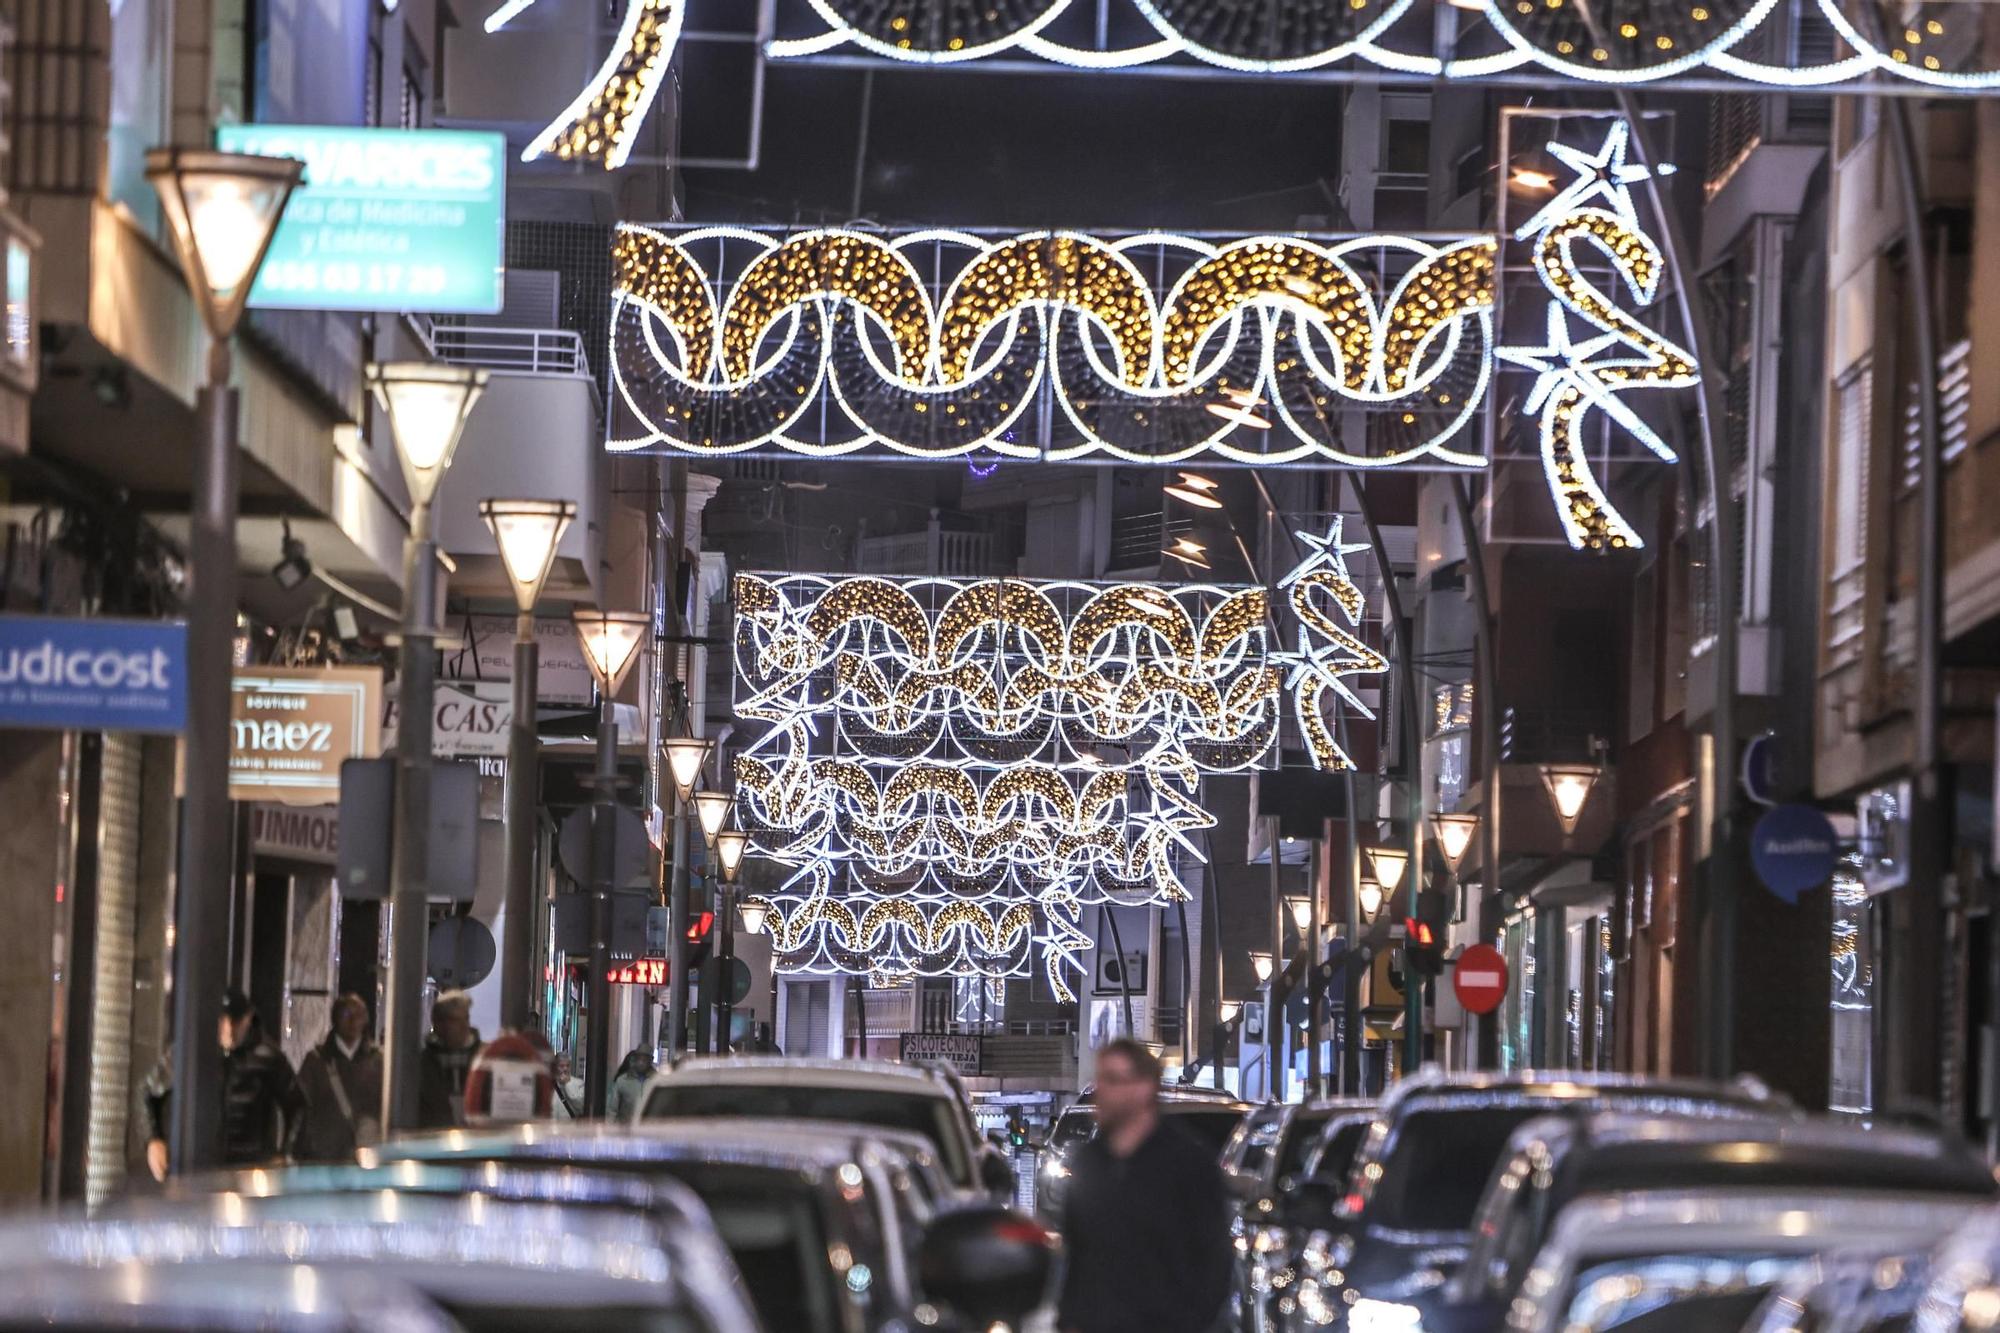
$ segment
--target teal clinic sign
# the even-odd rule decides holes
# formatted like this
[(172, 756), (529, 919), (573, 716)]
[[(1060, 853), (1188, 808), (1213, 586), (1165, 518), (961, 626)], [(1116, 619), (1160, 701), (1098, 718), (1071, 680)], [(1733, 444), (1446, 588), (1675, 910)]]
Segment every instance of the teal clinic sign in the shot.
[(254, 308), (492, 313), (502, 308), (506, 144), (503, 134), (478, 132), (243, 124), (222, 127), (216, 136), (221, 150), (301, 159), (305, 164), (302, 184), (294, 191), (248, 302)]

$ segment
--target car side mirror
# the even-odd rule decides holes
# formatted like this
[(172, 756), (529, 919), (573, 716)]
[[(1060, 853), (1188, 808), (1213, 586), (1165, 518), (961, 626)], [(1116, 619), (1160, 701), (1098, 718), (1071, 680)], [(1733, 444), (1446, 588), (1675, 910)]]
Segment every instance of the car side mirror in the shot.
[(1015, 1193), (1017, 1182), (1014, 1167), (1005, 1155), (997, 1150), (981, 1152), (979, 1164), (979, 1176), (984, 1189), (997, 1198), (1011, 1199)]
[(1017, 1328), (1049, 1301), (1059, 1245), (1054, 1233), (1023, 1214), (997, 1206), (976, 1206), (937, 1214), (924, 1233), (918, 1259), (919, 1280), (926, 1299), (942, 1305), (968, 1328), (986, 1329), (1000, 1324)]

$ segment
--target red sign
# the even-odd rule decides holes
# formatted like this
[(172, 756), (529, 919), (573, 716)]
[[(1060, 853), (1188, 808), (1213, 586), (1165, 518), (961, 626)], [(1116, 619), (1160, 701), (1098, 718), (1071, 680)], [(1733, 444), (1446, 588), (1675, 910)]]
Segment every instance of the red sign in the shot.
[(1465, 948), (1456, 959), (1453, 980), (1454, 991), (1462, 1007), (1469, 1012), (1478, 1015), (1489, 1014), (1499, 1007), (1505, 996), (1509, 980), (1508, 966), (1499, 951), (1485, 944), (1474, 944)]
[(667, 984), (669, 969), (668, 959), (638, 959), (625, 966), (613, 969), (609, 975), (610, 983), (616, 985), (631, 985), (662, 986)]

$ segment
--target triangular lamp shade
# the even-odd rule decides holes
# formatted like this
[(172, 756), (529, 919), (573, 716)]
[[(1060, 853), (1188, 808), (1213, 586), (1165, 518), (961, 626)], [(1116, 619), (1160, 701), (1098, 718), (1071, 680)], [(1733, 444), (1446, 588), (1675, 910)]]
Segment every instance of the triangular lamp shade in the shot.
[(608, 697), (616, 693), (634, 661), (650, 623), (649, 618), (642, 613), (585, 611), (574, 612), (573, 619), (585, 657), (603, 694)]

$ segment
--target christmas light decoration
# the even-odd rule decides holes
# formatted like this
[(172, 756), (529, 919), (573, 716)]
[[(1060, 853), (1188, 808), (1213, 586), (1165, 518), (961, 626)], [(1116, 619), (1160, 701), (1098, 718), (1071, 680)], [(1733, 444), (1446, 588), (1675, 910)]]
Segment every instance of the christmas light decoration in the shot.
[[(1280, 74), (1355, 63), (1407, 75), (1463, 81), (1541, 70), (1590, 84), (1670, 83), (1682, 75), (1720, 75), (1773, 86), (1832, 87), (1885, 77), (1957, 92), (2000, 88), (2000, 71), (1960, 69), (1944, 24), (1951, 11), (1935, 0), (1917, 5), (1894, 24), (1886, 46), (1868, 41), (1834, 0), (1705, 0), (1695, 3), (1631, 0), (1596, 6), (1594, 30), (1578, 0), (1375, 0), (1119, 0), (1119, 7), (1155, 36), (1121, 48), (1079, 45), (1048, 35), (1075, 0), (807, 0), (826, 30), (768, 44), (771, 57), (796, 60), (847, 46), (898, 62), (939, 65), (1010, 55), (1093, 69), (1119, 69), (1189, 59), (1238, 72)], [(1738, 51), (1796, 51), (1797, 43), (1784, 39), (1812, 19), (1827, 22), (1850, 52), (1820, 64), (1780, 63)], [(1128, 31), (1132, 25), (1117, 21), (1104, 31)], [(1438, 33), (1452, 33), (1448, 48), (1439, 45)]]
[[(1076, 924), (1084, 904), (1188, 901), (1181, 867), (1202, 857), (1190, 835), (1215, 823), (1201, 804), (1200, 777), (1260, 765), (1274, 750), (1286, 697), (1281, 668), (1269, 647), (1267, 594), (1260, 588), (743, 573), (734, 579), (736, 716), (770, 725), (736, 756), (737, 813), (755, 854), (794, 868), (786, 889), (763, 897), (780, 968), (934, 975), (1018, 975), (1037, 950), (1059, 995), (1089, 943)], [(1361, 595), (1347, 578), (1336, 527), (1331, 554), (1292, 573), (1285, 586), (1302, 624), (1299, 666), (1313, 678), (1291, 692), (1315, 711), (1300, 723), (1320, 764), (1345, 763), (1323, 714), (1327, 691), (1352, 701), (1342, 677), (1387, 665), (1337, 623), (1324, 602), (1355, 623)]]
[(1241, 463), (1332, 461), (1357, 466), (1481, 467), (1484, 460), (1462, 437), (1484, 404), (1491, 373), (1495, 240), (1487, 235), (1439, 242), (1398, 237), (1255, 237), (1224, 243), (1157, 232), (1111, 240), (1058, 231), (998, 236), (932, 230), (893, 238), (838, 229), (783, 235), (728, 227), (687, 230), (624, 226), (614, 243), (613, 383), (634, 432), (616, 431), (610, 447), (712, 456), (743, 453), (1064, 459), (1104, 456), (1135, 462), (1168, 462), (1200, 456)]
[[(1589, 462), (1584, 428), (1595, 409), (1662, 461), (1677, 461), (1674, 451), (1622, 396), (1642, 389), (1684, 387), (1698, 382), (1693, 356), (1633, 318), (1588, 276), (1579, 243), (1607, 259), (1632, 296), (1643, 306), (1655, 300), (1666, 263), (1656, 243), (1640, 228), (1629, 187), (1650, 174), (1646, 167), (1625, 163), (1630, 130), (1619, 118), (1594, 155), (1562, 143), (1550, 143), (1549, 152), (1571, 169), (1575, 177), (1513, 234), (1518, 241), (1532, 238), (1531, 260), (1536, 277), (1550, 296), (1544, 315), (1546, 338), (1539, 347), (1503, 346), (1495, 353), (1501, 361), (1535, 373), (1523, 403), (1536, 416), (1540, 454), (1565, 535), (1572, 548), (1603, 551), (1641, 546), (1640, 536), (1609, 501)], [(1572, 331), (1573, 316), (1595, 332), (1579, 340)], [(1606, 208), (1581, 206), (1601, 199)]]
[[(685, 20), (683, 0), (627, 0), (624, 21), (603, 64), (582, 91), (522, 152), (523, 162), (551, 154), (565, 161), (596, 162), (611, 171), (623, 166), (630, 152), (633, 138), (664, 83)], [(487, 23), (488, 32), (499, 28), (527, 6), (509, 4), (496, 11)]]

